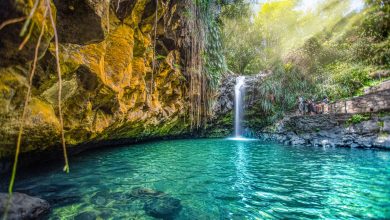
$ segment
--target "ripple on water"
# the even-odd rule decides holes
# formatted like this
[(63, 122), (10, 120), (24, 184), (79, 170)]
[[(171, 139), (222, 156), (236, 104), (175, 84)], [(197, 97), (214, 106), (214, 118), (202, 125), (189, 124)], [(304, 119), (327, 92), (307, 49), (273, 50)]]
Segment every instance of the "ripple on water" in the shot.
[[(93, 152), (72, 158), (71, 173), (67, 175), (59, 171), (50, 171), (18, 178), (17, 190), (40, 196), (54, 204), (50, 219), (153, 219), (159, 215), (175, 219), (283, 219), (287, 218), (306, 219), (320, 218), (331, 219), (365, 219), (369, 218), (382, 219), (390, 218), (390, 152), (335, 148), (329, 149), (301, 147), (288, 147), (277, 144), (251, 140), (202, 139), (204, 140), (181, 140), (157, 142)], [(152, 197), (139, 198), (131, 194), (140, 187), (162, 193)], [(170, 205), (175, 214), (160, 214), (169, 209)]]

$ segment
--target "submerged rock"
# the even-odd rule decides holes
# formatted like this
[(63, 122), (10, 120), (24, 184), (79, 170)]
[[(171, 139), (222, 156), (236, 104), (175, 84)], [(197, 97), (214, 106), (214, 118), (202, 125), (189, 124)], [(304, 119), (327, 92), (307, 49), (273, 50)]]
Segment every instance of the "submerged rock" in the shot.
[(144, 208), (145, 212), (149, 215), (156, 218), (169, 219), (171, 219), (179, 213), (182, 208), (180, 200), (172, 197), (164, 196), (165, 197), (158, 198), (158, 197), (146, 202)]
[[(8, 220), (16, 220), (23, 219), (21, 220), (37, 219), (41, 219), (48, 214), (50, 210), (50, 206), (48, 202), (42, 199), (34, 197), (29, 196), (25, 194), (15, 192), (12, 196), (12, 200), (9, 207), (7, 217)], [(0, 216), (3, 216), (7, 205), (8, 199), (9, 198), (7, 193), (0, 193)]]
[(74, 217), (74, 220), (93, 220), (97, 219), (98, 216), (97, 213), (90, 211), (85, 211), (87, 212), (83, 212), (79, 214)]
[(163, 192), (150, 189), (146, 188), (134, 188), (131, 193), (131, 197), (132, 196), (141, 200), (144, 201), (144, 205), (143, 209), (147, 215), (157, 218), (166, 219), (173, 219), (177, 215), (178, 215), (182, 208), (181, 201), (168, 195)]
[[(121, 206), (123, 210), (130, 212), (139, 212), (142, 214), (146, 213), (148, 215), (155, 218), (167, 219), (171, 219), (178, 215), (182, 208), (181, 201), (163, 192), (147, 188), (137, 187), (133, 188), (131, 192), (118, 192), (100, 191), (95, 194), (91, 197), (90, 203), (95, 205), (97, 207), (105, 207), (109, 204), (113, 203), (118, 206)], [(83, 212), (77, 215), (77, 219), (94, 219), (94, 215), (96, 218), (96, 213)]]
[(166, 194), (160, 191), (156, 191), (151, 189), (139, 187), (135, 187), (131, 192), (131, 196), (141, 198), (145, 198), (154, 197), (163, 196)]
[(108, 192), (102, 191), (104, 192), (98, 192), (91, 198), (91, 202), (96, 205), (101, 206), (103, 206), (108, 203), (108, 201), (111, 197), (111, 196)]

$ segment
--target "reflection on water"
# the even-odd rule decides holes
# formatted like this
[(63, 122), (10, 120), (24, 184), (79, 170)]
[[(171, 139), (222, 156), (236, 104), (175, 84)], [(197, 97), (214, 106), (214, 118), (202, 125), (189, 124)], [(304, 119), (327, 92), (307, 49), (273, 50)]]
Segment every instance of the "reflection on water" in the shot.
[(337, 148), (288, 147), (259, 141), (235, 141), (219, 139), (205, 139), (201, 140), (181, 140), (157, 142), (94, 152), (71, 158), (71, 174), (63, 174), (59, 165), (58, 170), (28, 174), (17, 179), (16, 190), (41, 197), (49, 201), (54, 206), (50, 219), (153, 219), (164, 211), (171, 211), (161, 218), (186, 219), (281, 219), (285, 218), (306, 219), (318, 218), (335, 219), (383, 219), (390, 218), (390, 152)]

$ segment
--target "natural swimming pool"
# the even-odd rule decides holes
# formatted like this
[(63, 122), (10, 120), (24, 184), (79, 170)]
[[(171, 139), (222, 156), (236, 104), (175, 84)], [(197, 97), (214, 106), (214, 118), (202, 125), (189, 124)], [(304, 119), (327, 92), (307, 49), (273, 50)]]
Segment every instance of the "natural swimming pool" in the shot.
[(169, 209), (165, 215), (159, 216), (168, 219), (274, 219), (288, 218), (303, 219), (323, 218), (330, 219), (345, 219), (390, 218), (390, 151), (382, 151), (340, 148), (324, 148), (294, 147), (259, 141), (237, 141), (222, 139), (190, 139), (153, 142), (129, 146), (95, 151), (73, 157), (71, 161), (71, 172), (67, 174), (63, 173), (60, 168), (43, 172), (25, 174), (18, 177), (15, 191), (22, 192), (48, 200), (52, 206), (51, 219), (153, 219), (157, 216), (155, 212), (164, 212), (164, 208)]

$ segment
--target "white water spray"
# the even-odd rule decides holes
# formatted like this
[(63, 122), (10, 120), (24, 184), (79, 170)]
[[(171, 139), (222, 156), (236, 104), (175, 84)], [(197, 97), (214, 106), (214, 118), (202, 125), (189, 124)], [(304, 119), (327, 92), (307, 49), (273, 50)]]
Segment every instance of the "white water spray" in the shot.
[(244, 76), (240, 76), (236, 78), (235, 93), (235, 122), (234, 126), (235, 132), (235, 138), (238, 138), (242, 136), (242, 128), (241, 124), (243, 108), (242, 101), (244, 92), (245, 78)]

